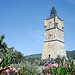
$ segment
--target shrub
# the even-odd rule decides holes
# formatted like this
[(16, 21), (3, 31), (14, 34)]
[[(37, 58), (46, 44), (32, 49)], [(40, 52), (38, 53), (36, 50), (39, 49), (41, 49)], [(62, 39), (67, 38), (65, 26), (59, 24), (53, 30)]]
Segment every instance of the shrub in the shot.
[[(30, 62), (26, 61), (27, 62), (23, 63), (11, 65), (12, 68), (16, 67), (17, 69), (20, 68), (22, 72), (23, 70), (24, 65), (25, 67), (25, 75), (31, 75), (33, 71), (34, 72), (37, 74), (40, 74), (41, 73), (40, 70), (39, 70), (37, 65), (35, 64), (31, 64)], [(23, 67), (22, 68), (22, 66), (23, 66)]]
[(45, 66), (42, 68), (42, 73), (44, 74), (41, 74), (40, 70), (38, 70), (38, 66), (37, 66), (34, 64), (31, 65), (31, 64), (26, 61), (25, 63), (15, 64), (16, 65), (11, 65), (11, 67), (8, 65), (3, 68), (4, 67), (0, 67), (0, 75), (71, 75), (75, 75), (75, 66), (72, 61), (70, 64), (70, 62), (66, 62), (64, 65), (62, 61), (61, 61), (58, 63), (50, 63), (49, 65)]
[(42, 59), (39, 61), (39, 65), (43, 65), (46, 66), (51, 63), (53, 64), (54, 63), (59, 63), (60, 61), (64, 62), (64, 59), (66, 62), (66, 60), (63, 56), (61, 59), (59, 55), (56, 59), (49, 58), (47, 59)]
[(34, 62), (37, 66), (38, 64), (38, 60), (35, 60)]
[(75, 66), (72, 61), (71, 63), (68, 62), (64, 64), (61, 62), (58, 64), (57, 63), (51, 64), (47, 65), (49, 66), (44, 66), (42, 71), (44, 75), (75, 75)]

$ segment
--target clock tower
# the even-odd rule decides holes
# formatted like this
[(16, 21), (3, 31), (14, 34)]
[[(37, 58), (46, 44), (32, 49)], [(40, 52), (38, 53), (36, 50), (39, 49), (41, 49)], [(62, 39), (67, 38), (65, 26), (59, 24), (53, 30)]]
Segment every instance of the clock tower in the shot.
[(64, 36), (63, 32), (64, 34), (63, 30), (64, 26), (64, 21), (60, 19), (57, 15), (57, 13), (54, 7), (54, 5), (52, 9), (51, 8), (50, 18), (44, 20), (45, 34), (44, 47), (43, 48), (42, 59), (44, 59), (49, 58), (49, 57), (54, 59), (58, 57), (56, 56), (65, 57), (67, 58), (65, 48), (64, 40)]

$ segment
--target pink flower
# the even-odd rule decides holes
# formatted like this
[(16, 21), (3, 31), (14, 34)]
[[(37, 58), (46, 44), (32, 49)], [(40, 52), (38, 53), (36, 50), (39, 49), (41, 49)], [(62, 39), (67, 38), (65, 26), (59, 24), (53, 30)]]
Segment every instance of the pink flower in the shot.
[(22, 68), (26, 67), (26, 65), (22, 65), (24, 66)]
[(50, 66), (52, 66), (51, 62), (49, 65)]
[(17, 73), (17, 70), (13, 71), (16, 73)]
[(68, 64), (63, 65), (66, 67), (67, 65)]
[(13, 72), (14, 71), (17, 69), (13, 68)]
[(6, 73), (9, 73), (10, 70), (5, 70)]
[(50, 62), (49, 67), (53, 67), (53, 66)]
[(44, 71), (45, 69), (49, 69), (51, 67), (47, 66), (45, 66), (43, 67)]
[(47, 75), (52, 75), (48, 73), (47, 73)]
[(44, 66), (43, 68), (45, 71), (46, 67), (46, 66)]
[(49, 75), (49, 73), (46, 74)]
[(71, 67), (70, 64), (69, 67)]
[(59, 69), (56, 70), (59, 72)]
[(55, 66), (58, 67), (58, 64), (56, 62)]
[(58, 64), (57, 63), (51, 64), (50, 62), (49, 66), (52, 67), (58, 67)]
[(18, 68), (17, 71), (21, 71), (21, 68)]
[(53, 66), (54, 68), (56, 64), (55, 63), (51, 65)]
[(0, 62), (1, 64), (2, 60), (0, 57)]
[(69, 63), (70, 62), (67, 62), (67, 66)]
[(52, 67), (58, 67), (58, 65), (59, 64), (56, 63), (52, 64)]

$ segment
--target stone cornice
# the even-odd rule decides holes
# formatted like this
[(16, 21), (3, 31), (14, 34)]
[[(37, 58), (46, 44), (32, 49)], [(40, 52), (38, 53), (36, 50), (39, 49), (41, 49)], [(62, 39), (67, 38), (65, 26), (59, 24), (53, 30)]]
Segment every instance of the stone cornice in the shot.
[[(46, 29), (45, 31), (52, 30), (53, 29), (57, 29), (55, 28), (48, 28), (50, 29)], [(63, 32), (64, 31), (59, 28), (56, 28), (58, 29)]]
[[(54, 17), (45, 19), (47, 20), (51, 19), (56, 17), (57, 16)], [(65, 20), (61, 20), (57, 15), (58, 18), (59, 20), (63, 21)]]
[(52, 40), (50, 41), (46, 41), (43, 43), (51, 42), (58, 41), (62, 43), (65, 43), (63, 41), (57, 40)]

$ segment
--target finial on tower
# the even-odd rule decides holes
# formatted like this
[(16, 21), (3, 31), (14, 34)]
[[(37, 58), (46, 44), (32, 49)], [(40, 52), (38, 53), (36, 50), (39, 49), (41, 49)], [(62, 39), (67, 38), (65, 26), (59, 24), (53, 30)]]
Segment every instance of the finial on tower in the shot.
[(57, 16), (57, 13), (54, 7), (54, 4), (52, 10), (51, 8), (50, 18), (54, 18), (53, 17)]

